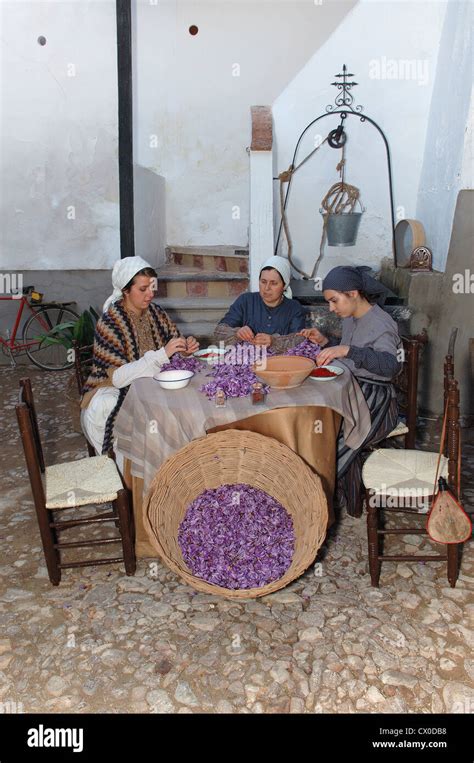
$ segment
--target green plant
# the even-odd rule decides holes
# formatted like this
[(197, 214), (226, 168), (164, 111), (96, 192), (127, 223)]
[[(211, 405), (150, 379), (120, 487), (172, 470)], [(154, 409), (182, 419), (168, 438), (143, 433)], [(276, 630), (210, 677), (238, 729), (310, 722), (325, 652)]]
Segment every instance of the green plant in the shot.
[(73, 347), (73, 343), (77, 342), (78, 346), (85, 346), (93, 343), (96, 323), (99, 315), (91, 306), (88, 310), (84, 310), (77, 321), (69, 321), (58, 324), (48, 332), (36, 338), (46, 346), (57, 345), (61, 345), (69, 349)]

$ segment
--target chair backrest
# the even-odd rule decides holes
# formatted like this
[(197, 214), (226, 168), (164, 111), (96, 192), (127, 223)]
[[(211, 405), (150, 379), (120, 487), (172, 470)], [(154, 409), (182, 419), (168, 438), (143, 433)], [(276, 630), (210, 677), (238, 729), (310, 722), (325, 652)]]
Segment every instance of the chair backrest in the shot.
[(406, 425), (409, 431), (405, 436), (405, 448), (410, 449), (415, 448), (417, 415), (417, 401), (419, 366), (419, 359), (421, 350), (427, 342), (427, 334), (425, 330), (420, 334), (411, 336), (403, 336), (402, 338), (404, 353), (404, 357), (402, 369), (393, 382), (396, 389), (401, 394), (400, 407), (405, 412), (406, 420)]
[(44, 508), (45, 502), (44, 489), (41, 474), (45, 469), (45, 465), (33, 397), (30, 378), (22, 378), (20, 382), (19, 402), (15, 407), (22, 442), (33, 495), (37, 508)]
[(73, 342), (74, 356), (74, 360), (76, 380), (79, 395), (82, 396), (82, 391), (93, 363), (93, 359), (92, 355), (93, 351), (93, 344), (89, 345), (80, 345), (76, 340)]
[(454, 328), (451, 333), (449, 342), (448, 353), (445, 357), (444, 366), (444, 404), (443, 411), (445, 410), (448, 396), (449, 381), (454, 378), (454, 350), (458, 329)]
[(445, 454), (448, 459), (448, 484), (455, 494), (460, 498), (460, 485), (458, 485), (458, 477), (461, 454), (460, 450), (461, 446), (460, 441), (460, 398), (458, 382), (455, 378), (450, 378), (447, 383), (447, 416), (446, 431)]
[(20, 389), (19, 398), (19, 405), (23, 404), (27, 407), (31, 425), (31, 430), (38, 462), (41, 473), (45, 471), (45, 465), (41, 440), (31, 383), (30, 378), (26, 377), (20, 379), (19, 384)]

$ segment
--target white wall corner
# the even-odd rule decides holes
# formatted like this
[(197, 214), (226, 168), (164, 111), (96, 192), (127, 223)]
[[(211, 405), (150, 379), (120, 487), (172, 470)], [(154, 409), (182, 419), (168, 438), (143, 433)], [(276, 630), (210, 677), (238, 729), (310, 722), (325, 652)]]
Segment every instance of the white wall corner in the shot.
[(260, 269), (265, 260), (273, 255), (273, 164), (271, 151), (250, 151), (250, 225), (249, 248), (250, 282), (250, 291), (257, 291)]
[(135, 254), (145, 259), (155, 268), (165, 263), (166, 231), (166, 182), (164, 177), (149, 169), (135, 163), (134, 168), (134, 217), (135, 239)]
[(470, 183), (466, 185), (465, 161), (470, 154), (466, 142), (469, 137), (470, 121), (469, 110), (471, 95), (472, 42), (470, 32), (471, 7), (468, 2), (448, 3), (440, 42), (432, 95), (417, 202), (416, 217), (422, 221), (426, 231), (427, 245), (433, 250), (433, 265), (436, 270), (445, 271), (449, 248), (458, 194), (461, 189), (472, 187), (472, 169), (470, 173)]

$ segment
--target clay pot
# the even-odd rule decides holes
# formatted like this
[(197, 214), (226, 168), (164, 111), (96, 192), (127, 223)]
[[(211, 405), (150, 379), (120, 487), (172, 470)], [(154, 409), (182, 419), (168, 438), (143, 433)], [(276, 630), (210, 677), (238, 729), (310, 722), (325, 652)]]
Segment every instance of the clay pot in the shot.
[(299, 356), (291, 356), (275, 355), (277, 356), (267, 357), (265, 365), (257, 363), (251, 367), (258, 378), (275, 389), (286, 389), (299, 387), (317, 365), (313, 361), (307, 358)]

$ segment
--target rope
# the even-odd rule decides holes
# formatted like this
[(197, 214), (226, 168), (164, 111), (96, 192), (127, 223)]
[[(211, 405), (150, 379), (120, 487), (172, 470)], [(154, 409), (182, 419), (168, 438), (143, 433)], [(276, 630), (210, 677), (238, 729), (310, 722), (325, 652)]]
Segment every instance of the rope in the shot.
[(449, 396), (446, 400), (445, 408), (443, 417), (442, 428), (439, 451), (435, 473), (434, 485), (433, 490), (433, 496), (435, 496), (439, 473), (440, 467), (441, 458), (443, 454), (445, 443), (446, 430), (448, 410), (449, 404)]
[(318, 146), (297, 166), (291, 165), (277, 177), (280, 181), (280, 202), (282, 221), (288, 248), (288, 260), (293, 268), (306, 279), (313, 280), (317, 272), (320, 263), (324, 255), (324, 246), (327, 236), (327, 226), (328, 214), (352, 213), (357, 202), (360, 202), (360, 192), (358, 188), (344, 182), (346, 161), (345, 156), (345, 143), (341, 149), (342, 154), (340, 162), (336, 165), (336, 170), (340, 175), (341, 179), (331, 187), (321, 202), (321, 206), (326, 213), (323, 217), (323, 226), (319, 254), (310, 276), (294, 263), (292, 258), (293, 248), (285, 207), (284, 191), (283, 187), (285, 183), (289, 183), (295, 172), (327, 142), (329, 136)]
[(289, 183), (294, 173), (304, 165), (327, 141), (329, 136), (327, 136), (321, 144), (320, 144), (304, 158), (300, 164), (295, 167), (291, 164), (288, 169), (279, 174), (278, 178), (280, 181), (280, 204), (282, 221), (288, 248), (288, 259), (292, 267), (306, 279), (311, 279), (313, 276), (309, 276), (294, 263), (292, 257), (292, 243), (285, 207), (284, 191), (283, 187), (285, 183)]
[(320, 244), (319, 255), (313, 268), (311, 278), (314, 278), (324, 254), (324, 247), (327, 237), (327, 230), (328, 214), (332, 214), (349, 213), (353, 212), (356, 203), (360, 201), (360, 193), (359, 189), (344, 182), (346, 161), (345, 156), (345, 143), (342, 147), (341, 159), (335, 169), (340, 173), (341, 180), (333, 185), (326, 194), (321, 203), (322, 209), (327, 213), (323, 215), (323, 226)]
[(358, 188), (342, 182), (338, 182), (331, 187), (325, 196), (321, 203), (322, 208), (328, 213), (340, 214), (353, 212), (355, 206), (359, 199), (360, 192)]

